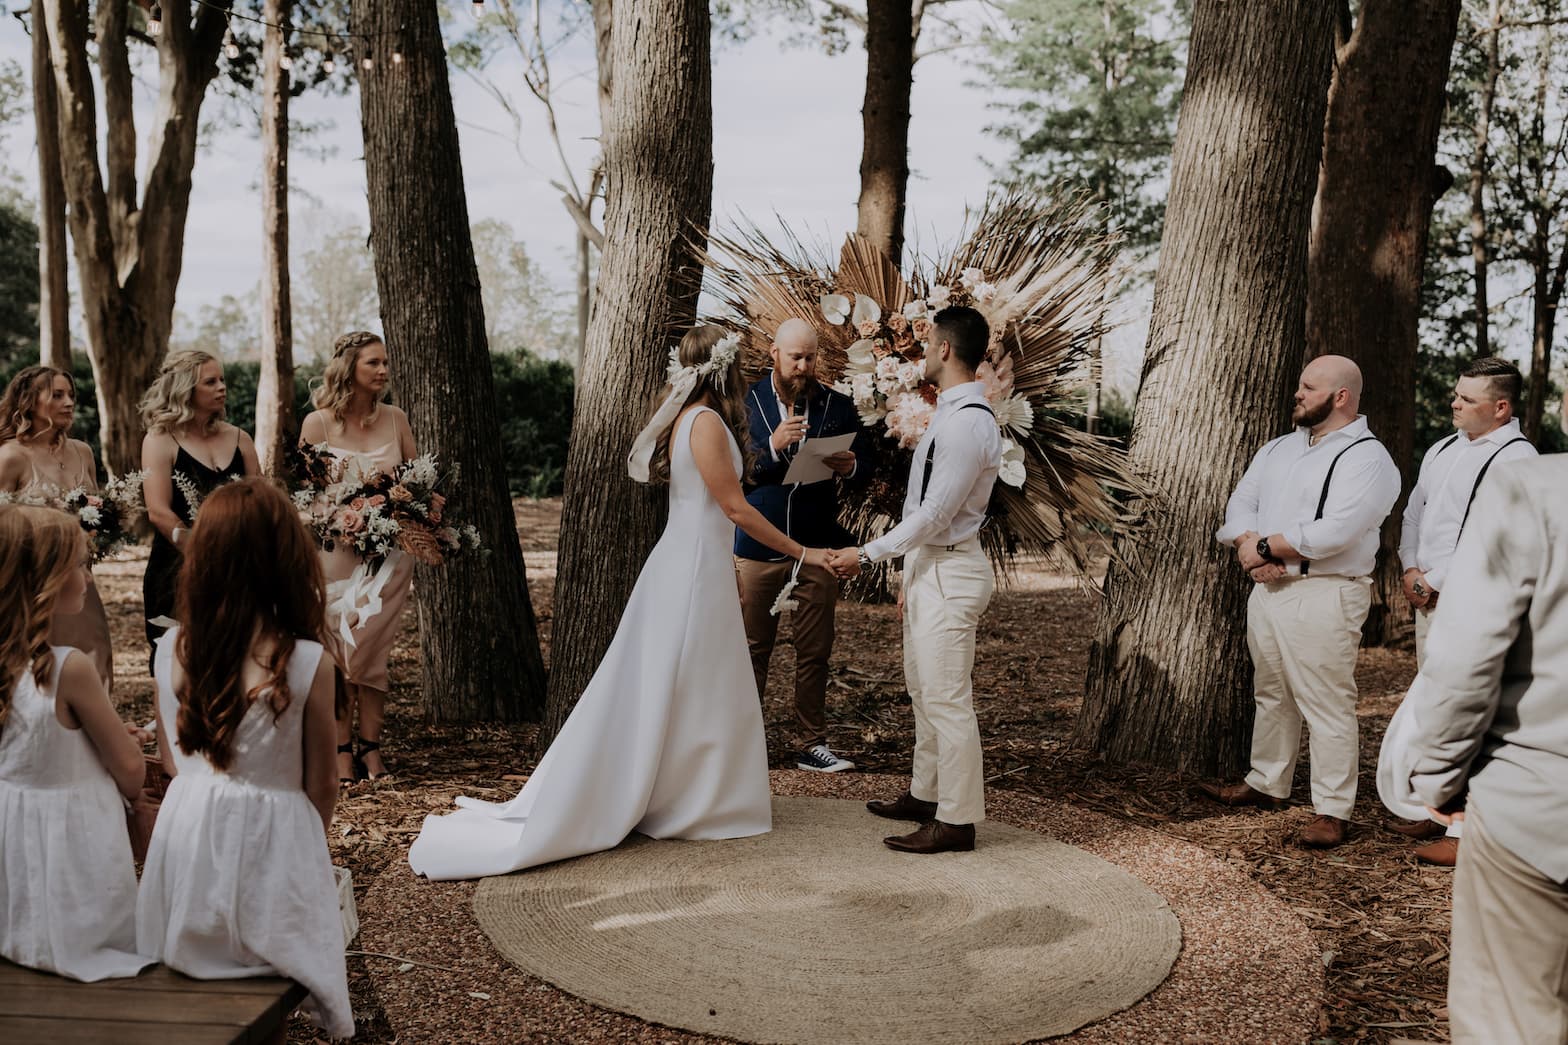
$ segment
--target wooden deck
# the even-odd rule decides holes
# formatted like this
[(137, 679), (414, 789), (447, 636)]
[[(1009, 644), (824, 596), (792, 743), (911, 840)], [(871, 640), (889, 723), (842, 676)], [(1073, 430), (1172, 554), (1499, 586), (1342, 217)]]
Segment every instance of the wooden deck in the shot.
[(0, 959), (0, 1043), (7, 1045), (168, 1045), (258, 1045), (278, 1039), (290, 1011), (307, 996), (303, 986), (283, 978), (195, 981), (159, 966), (137, 977), (87, 984), (29, 970)]

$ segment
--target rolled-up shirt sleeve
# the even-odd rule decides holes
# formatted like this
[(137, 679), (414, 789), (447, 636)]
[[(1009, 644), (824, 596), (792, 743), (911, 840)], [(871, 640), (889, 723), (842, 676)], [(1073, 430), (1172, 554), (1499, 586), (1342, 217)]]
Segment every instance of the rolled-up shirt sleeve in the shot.
[(1417, 558), (1420, 538), (1420, 529), (1427, 502), (1427, 494), (1423, 479), (1418, 479), (1410, 495), (1403, 513), (1398, 554), (1403, 569), (1420, 568)]
[(1215, 535), (1219, 544), (1231, 545), (1240, 537), (1257, 529), (1264, 457), (1274, 443), (1269, 443), (1255, 455), (1227, 503), (1224, 523)]
[[(976, 480), (989, 462), (984, 460), (986, 444), (979, 438), (972, 423), (963, 425), (949, 424), (943, 429), (941, 438), (936, 440), (931, 481), (918, 508), (907, 516), (891, 531), (862, 547), (866, 556), (874, 562), (909, 553), (911, 549), (930, 542), (930, 537), (947, 529), (974, 486)], [(985, 424), (994, 424), (988, 415), (982, 415)]]
[(1539, 579), (1541, 550), (1550, 539), (1544, 520), (1532, 506), (1518, 480), (1504, 472), (1488, 482), (1488, 497), (1478, 499), (1450, 568), (1448, 598), (1462, 600), (1464, 613), (1443, 610), (1433, 616), (1421, 678), (1419, 713), (1399, 771), (1407, 775), (1411, 791), (1430, 807), (1439, 808), (1459, 793), (1498, 708), (1504, 662), (1519, 634)]
[(1400, 476), (1386, 450), (1374, 443), (1369, 447), (1352, 447), (1335, 470), (1322, 517), (1287, 527), (1282, 534), (1304, 559), (1313, 560), (1328, 558), (1350, 549), (1370, 530), (1377, 529), (1390, 512), (1400, 493)]

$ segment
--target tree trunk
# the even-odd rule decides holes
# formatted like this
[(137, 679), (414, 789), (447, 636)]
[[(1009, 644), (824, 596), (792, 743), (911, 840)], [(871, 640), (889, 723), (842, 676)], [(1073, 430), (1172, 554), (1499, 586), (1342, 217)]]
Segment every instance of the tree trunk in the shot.
[[(585, 353), (591, 314), (592, 298), (590, 244), (586, 235), (579, 230), (577, 236), (577, 335), (572, 362), (574, 368), (580, 365)], [(591, 196), (588, 201), (591, 205)]]
[(598, 90), (597, 94), (601, 125), (601, 151), (604, 146), (603, 136), (607, 131), (611, 119), (610, 109), (615, 75), (611, 48), (613, 23), (613, 0), (592, 0), (592, 11), (594, 25)]
[[(1435, 159), (1445, 103), (1447, 78), (1461, 7), (1461, 0), (1363, 0), (1355, 30), (1341, 50), (1329, 95), (1322, 164), (1308, 261), (1307, 338), (1310, 355), (1339, 354), (1356, 360), (1366, 382), (1361, 409), (1399, 466), (1405, 492), (1413, 485), (1416, 367), (1422, 274), (1433, 204), (1444, 183)], [(1403, 497), (1383, 525), (1379, 560), (1364, 636), (1367, 645), (1383, 645), (1408, 632), (1411, 615), (1402, 591), (1398, 549)]]
[(270, 475), (280, 475), (296, 437), (293, 409), (293, 357), (289, 260), (288, 108), (290, 73), (280, 65), (287, 43), (284, 32), (277, 27), (286, 23), (292, 6), (291, 0), (265, 0), (263, 18), (269, 25), (264, 31), (261, 110), (262, 166), (262, 347), (255, 413), (256, 421), (255, 441), (263, 471)]
[(32, 22), (32, 77), (39, 173), (39, 289), (40, 361), (44, 365), (71, 372), (65, 190), (61, 167), (58, 108), (47, 25), (39, 5), (34, 8)]
[(202, 101), (215, 72), (230, 0), (203, 2), (193, 20), (191, 0), (161, 0), (164, 27), (159, 39), (159, 91), (148, 142), (145, 188), (138, 203), (133, 87), (127, 52), (127, 4), (98, 3), (95, 30), (107, 125), (103, 146), (107, 176), (100, 170), (95, 90), (87, 55), (88, 5), (67, 0), (39, 0), (45, 11), (59, 112), (61, 163), (89, 350), (96, 378), (104, 464), (112, 474), (121, 475), (138, 465), (142, 432), (137, 402), (154, 377), (167, 347), (181, 265)]
[(489, 553), (416, 570), (426, 718), (433, 722), (533, 719), (543, 709), (544, 667), (501, 456), (501, 439), (445, 53), (436, 5), (428, 0), (353, 0), (353, 25), (373, 38), (361, 45), (376, 63), (359, 77), (371, 234), (382, 317), (400, 400), (408, 411), (421, 448), (458, 473), (451, 509), (479, 529)]
[(1475, 317), (1476, 355), (1482, 357), (1491, 355), (1489, 332), (1489, 232), (1486, 213), (1486, 188), (1490, 174), (1489, 141), (1491, 120), (1500, 68), (1500, 39), (1507, 0), (1491, 0), (1486, 44), (1487, 64), (1478, 102), (1469, 184), (1471, 207), (1470, 226), (1473, 267), (1473, 286)]
[(868, 0), (866, 37), (867, 71), (863, 110), (863, 149), (860, 170), (861, 185), (858, 206), (857, 232), (881, 248), (896, 263), (901, 256), (908, 177), (908, 140), (913, 73), (914, 25), (910, 0)]
[[(1230, 551), (1214, 541), (1227, 499), (1256, 448), (1285, 429), (1289, 395), (1305, 357), (1305, 279), (1310, 213), (1321, 148), (1334, 33), (1334, 6), (1318, 0), (1278, 0), (1264, 5), (1198, 0), (1194, 7), (1187, 74), (1173, 155), (1171, 183), (1142, 382), (1129, 449), (1134, 466), (1164, 492), (1149, 527), (1117, 542), (1131, 569), (1111, 569), (1091, 651), (1083, 706), (1074, 739), (1118, 762), (1142, 761), (1209, 774), (1233, 771), (1245, 763), (1253, 705), (1243, 617), (1250, 586)], [(1201, 454), (1192, 452), (1194, 432), (1212, 433)]]
[(604, 141), (607, 199), (598, 287), (585, 355), (578, 370), (573, 430), (566, 469), (548, 707), (542, 739), (553, 738), (591, 677), (615, 631), (632, 587), (663, 525), (667, 491), (635, 484), (626, 473), (626, 453), (646, 417), (647, 403), (664, 384), (666, 350), (694, 319), (702, 272), (693, 245), (710, 218), (713, 164), (709, 10), (705, 0), (616, 0), (611, 47), (616, 80)]

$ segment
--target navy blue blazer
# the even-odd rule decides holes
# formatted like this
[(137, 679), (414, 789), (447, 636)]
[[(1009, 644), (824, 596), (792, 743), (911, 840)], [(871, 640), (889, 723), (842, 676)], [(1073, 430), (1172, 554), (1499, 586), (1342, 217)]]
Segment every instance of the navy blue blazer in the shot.
[[(849, 479), (831, 479), (815, 483), (782, 485), (799, 443), (786, 448), (775, 461), (770, 445), (771, 435), (782, 418), (770, 371), (747, 390), (746, 400), (754, 465), (745, 485), (747, 499), (769, 522), (807, 547), (845, 547), (859, 544), (859, 539), (838, 523), (840, 484), (855, 490), (869, 484), (876, 465), (875, 437), (862, 424), (852, 399), (817, 382), (804, 397), (808, 439), (855, 432), (852, 448), (857, 457), (856, 470)], [(786, 557), (754, 540), (737, 528), (734, 547), (736, 557), (775, 562)]]

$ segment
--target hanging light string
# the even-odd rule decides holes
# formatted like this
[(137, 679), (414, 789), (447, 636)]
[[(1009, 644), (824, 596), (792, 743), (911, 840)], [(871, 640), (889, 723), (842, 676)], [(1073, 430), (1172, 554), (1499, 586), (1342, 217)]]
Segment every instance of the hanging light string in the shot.
[[(224, 53), (231, 61), (239, 56), (240, 49), (232, 31), (232, 21), (236, 19), (263, 27), (281, 31), (284, 36), (284, 48), (279, 60), (280, 67), (289, 71), (293, 63), (288, 41), (290, 35), (320, 38), (325, 56), (321, 64), (322, 70), (330, 75), (336, 68), (335, 50), (352, 50), (346, 45), (351, 41), (374, 41), (382, 38), (403, 36), (404, 28), (369, 33), (352, 30), (329, 30), (294, 26), (287, 21), (274, 23), (258, 16), (238, 11), (208, 0), (193, 0), (199, 6), (218, 11), (224, 15), (228, 23), (223, 42)], [(154, 2), (146, 19), (148, 36), (159, 38), (162, 32), (162, 5)], [(484, 17), (484, 0), (471, 0), (475, 18)], [(390, 61), (395, 65), (403, 64), (401, 46), (394, 46)], [(366, 53), (358, 64), (367, 71), (374, 67), (374, 58)]]

